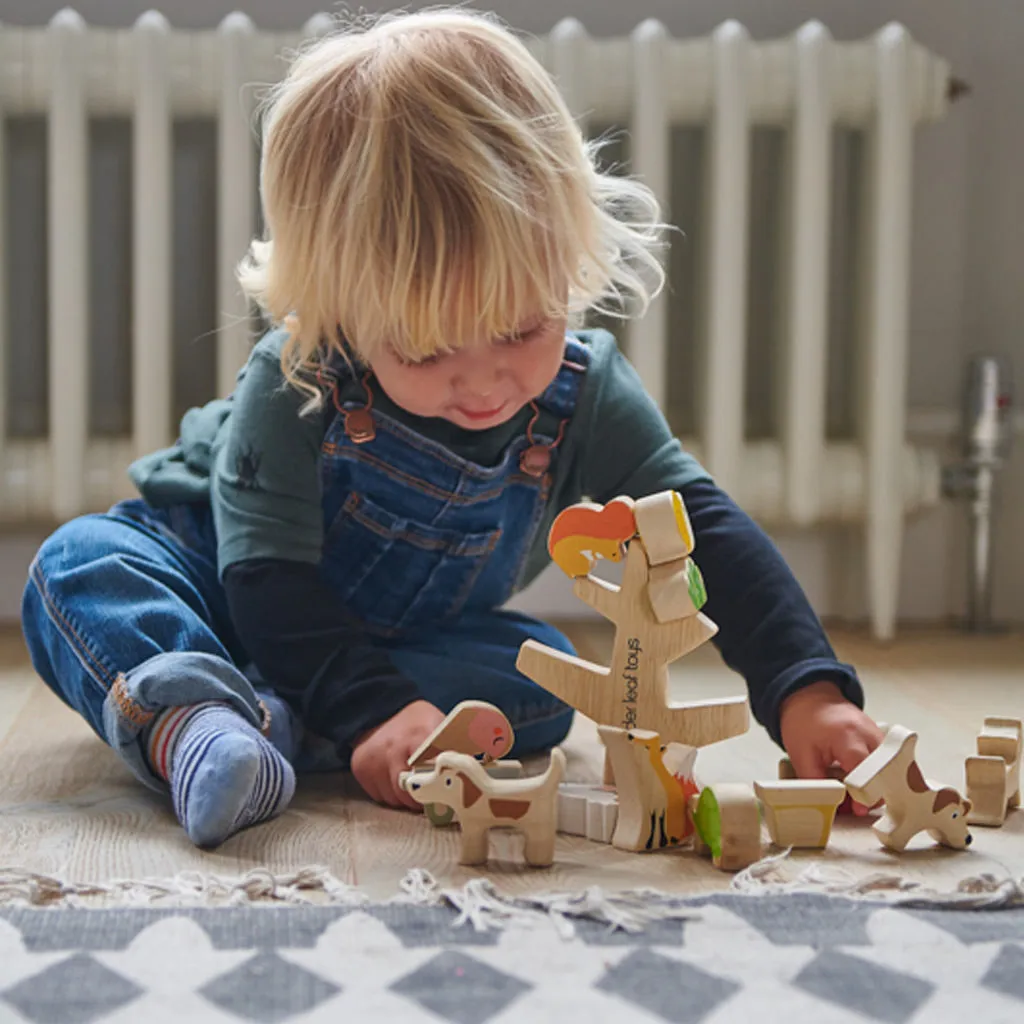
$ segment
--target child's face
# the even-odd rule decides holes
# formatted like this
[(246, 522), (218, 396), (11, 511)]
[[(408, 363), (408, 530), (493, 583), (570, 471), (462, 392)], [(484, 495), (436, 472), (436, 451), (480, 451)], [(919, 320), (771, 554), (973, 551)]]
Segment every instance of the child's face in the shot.
[(396, 404), (414, 415), (431, 418), (443, 418), (464, 429), (482, 430), (498, 426), (515, 416), (524, 406), (544, 392), (557, 374), (562, 361), (567, 323), (565, 318), (550, 319), (534, 318), (521, 321), (517, 339), (478, 340), (455, 351), (415, 364), (404, 362), (387, 346), (371, 362), (371, 367), (384, 391)]

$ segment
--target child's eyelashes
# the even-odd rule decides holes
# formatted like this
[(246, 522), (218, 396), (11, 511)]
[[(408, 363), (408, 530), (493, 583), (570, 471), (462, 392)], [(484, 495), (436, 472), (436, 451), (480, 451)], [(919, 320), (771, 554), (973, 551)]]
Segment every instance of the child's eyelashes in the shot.
[[(546, 319), (538, 323), (531, 324), (526, 330), (514, 332), (495, 338), (493, 344), (502, 347), (513, 347), (527, 344), (543, 334), (549, 325), (550, 321)], [(438, 365), (449, 353), (444, 352), (413, 359), (404, 356), (392, 347), (391, 352), (394, 359), (404, 368), (427, 368)]]
[(441, 358), (439, 354), (434, 355), (415, 360), (406, 359), (400, 356), (397, 357), (400, 364), (405, 367), (415, 368), (428, 367), (433, 366), (439, 363)]
[(518, 345), (526, 343), (534, 339), (542, 334), (548, 325), (546, 320), (531, 326), (526, 330), (514, 332), (497, 338), (495, 343), (499, 345)]

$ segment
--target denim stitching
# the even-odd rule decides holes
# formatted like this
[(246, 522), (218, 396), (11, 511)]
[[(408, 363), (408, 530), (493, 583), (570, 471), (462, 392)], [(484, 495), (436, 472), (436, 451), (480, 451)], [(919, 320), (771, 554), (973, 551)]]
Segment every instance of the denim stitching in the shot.
[(92, 651), (79, 634), (78, 630), (59, 608), (47, 588), (37, 557), (30, 568), (30, 575), (46, 606), (57, 624), (59, 631), (79, 655), (87, 674), (97, 682), (105, 693), (109, 692), (116, 678), (116, 673), (107, 670), (98, 656)]
[(357, 494), (353, 494), (347, 499), (341, 514), (347, 514), (349, 518), (386, 540), (403, 540), (411, 545), (426, 551), (447, 553), (455, 557), (476, 557), (485, 556), (493, 551), (502, 530), (490, 531), (486, 534), (486, 539), (469, 546), (466, 540), (455, 542), (439, 538), (433, 539), (406, 529), (391, 529), (375, 521), (360, 510), (361, 497)]
[(119, 673), (110, 691), (111, 696), (124, 716), (135, 725), (145, 728), (155, 717), (155, 712), (146, 710), (141, 703), (134, 699), (127, 691), (126, 679), (123, 673)]
[(524, 540), (519, 551), (519, 556), (511, 570), (506, 576), (503, 588), (505, 595), (501, 603), (507, 601), (516, 591), (526, 569), (527, 562), (531, 551), (550, 496), (551, 480), (551, 474), (546, 474), (537, 491), (530, 524), (524, 535)]
[[(478, 578), (487, 564), (488, 558), (495, 548), (501, 535), (501, 530), (495, 532), (486, 549), (477, 557), (460, 589), (447, 607), (433, 621), (441, 622), (451, 619), (462, 611)], [(445, 563), (445, 559), (441, 559), (433, 569), (421, 589), (421, 593), (428, 591), (434, 578)], [(407, 622), (415, 604), (415, 600), (396, 622), (396, 629), (411, 628)], [(422, 626), (423, 622), (414, 622), (412, 626)]]
[(498, 529), (493, 536), (492, 541), (485, 552), (481, 554), (472, 572), (469, 573), (451, 608), (445, 613), (444, 618), (450, 618), (462, 611), (483, 571), (502, 537), (502, 531)]
[(429, 496), (456, 506), (467, 507), (487, 502), (501, 496), (507, 482), (503, 480), (496, 486), (474, 495), (467, 495), (454, 491), (448, 491), (396, 468), (364, 448), (358, 448), (339, 445), (332, 442), (323, 442), (322, 453), (334, 458), (338, 458), (368, 465), (380, 471), (391, 480), (405, 484)]

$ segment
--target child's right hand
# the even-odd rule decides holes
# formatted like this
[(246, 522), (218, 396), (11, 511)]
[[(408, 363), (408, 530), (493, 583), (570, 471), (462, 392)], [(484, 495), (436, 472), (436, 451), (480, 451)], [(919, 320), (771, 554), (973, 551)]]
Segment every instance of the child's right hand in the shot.
[(358, 783), (374, 801), (395, 807), (403, 806), (413, 810), (421, 810), (420, 805), (399, 786), (399, 775), (408, 769), (408, 758), (445, 718), (440, 710), (428, 702), (420, 700), (411, 703), (379, 726), (362, 736), (353, 747), (351, 770)]

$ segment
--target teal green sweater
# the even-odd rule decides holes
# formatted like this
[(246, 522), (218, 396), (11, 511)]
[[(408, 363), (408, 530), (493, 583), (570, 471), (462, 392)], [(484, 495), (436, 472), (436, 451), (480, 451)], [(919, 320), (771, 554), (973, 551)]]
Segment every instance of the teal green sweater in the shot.
[[(138, 460), (129, 471), (142, 496), (153, 506), (212, 499), (217, 528), (219, 572), (239, 562), (268, 557), (316, 564), (320, 560), (323, 532), (319, 464), (321, 443), (335, 411), (331, 406), (308, 416), (299, 415), (307, 397), (285, 383), (279, 361), (285, 333), (275, 330), (256, 345), (231, 399), (215, 401), (185, 415), (177, 445)], [(575, 336), (590, 347), (591, 359), (575, 413), (561, 445), (550, 501), (528, 558), (522, 585), (529, 583), (549, 563), (546, 540), (551, 523), (561, 510), (585, 498), (602, 504), (619, 495), (642, 496), (710, 477), (697, 461), (682, 448), (608, 331), (576, 331)], [(487, 431), (466, 431), (444, 420), (419, 418), (394, 405), (379, 387), (374, 389), (375, 408), (464, 458), (482, 465), (495, 465), (512, 438), (525, 431), (531, 412), (528, 407), (508, 422)], [(258, 488), (253, 487), (252, 473), (258, 473)]]

